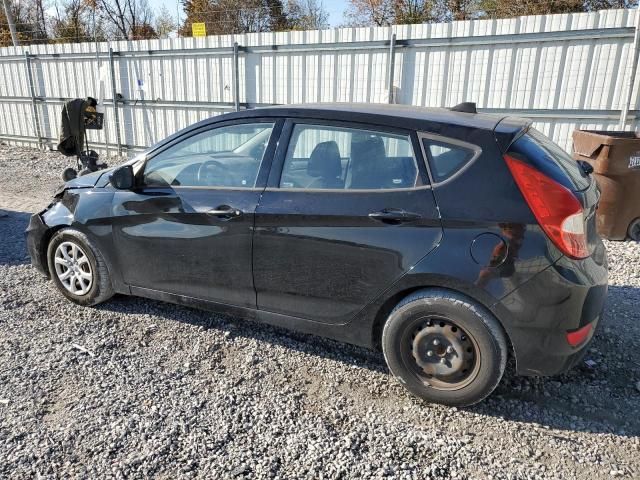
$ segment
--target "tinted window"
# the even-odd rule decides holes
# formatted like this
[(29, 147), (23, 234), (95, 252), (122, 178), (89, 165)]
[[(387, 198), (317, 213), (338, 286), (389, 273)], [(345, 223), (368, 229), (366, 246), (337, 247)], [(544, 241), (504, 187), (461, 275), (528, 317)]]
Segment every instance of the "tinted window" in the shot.
[(476, 155), (476, 150), (458, 145), (429, 139), (423, 139), (424, 145), (428, 153), (430, 167), (431, 173), (435, 182), (441, 182), (449, 178), (461, 169), (473, 159)]
[(300, 124), (294, 127), (286, 156), (280, 183), (280, 188), (337, 189), (385, 189), (408, 188), (415, 186), (418, 175), (418, 171), (409, 136), (384, 133), (368, 130)]
[(273, 123), (254, 123), (219, 127), (196, 134), (172, 146), (155, 156), (146, 163), (144, 174), (144, 184), (150, 186), (190, 186), (251, 188), (255, 185), (261, 162), (273, 128)]
[(515, 142), (510, 148), (510, 151), (526, 157), (530, 162), (544, 173), (572, 190), (582, 190), (586, 188), (590, 185), (590, 180), (576, 161), (567, 153), (550, 139), (534, 128), (530, 128), (526, 134)]

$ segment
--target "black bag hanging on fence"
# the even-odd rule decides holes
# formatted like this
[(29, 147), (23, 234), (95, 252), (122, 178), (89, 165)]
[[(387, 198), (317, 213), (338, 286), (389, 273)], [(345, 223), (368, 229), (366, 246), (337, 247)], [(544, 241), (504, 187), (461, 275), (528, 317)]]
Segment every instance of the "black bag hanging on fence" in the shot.
[(63, 107), (61, 118), (60, 141), (56, 149), (66, 156), (70, 156), (79, 155), (83, 149), (85, 136), (84, 112), (87, 106), (87, 100), (77, 98), (66, 102)]

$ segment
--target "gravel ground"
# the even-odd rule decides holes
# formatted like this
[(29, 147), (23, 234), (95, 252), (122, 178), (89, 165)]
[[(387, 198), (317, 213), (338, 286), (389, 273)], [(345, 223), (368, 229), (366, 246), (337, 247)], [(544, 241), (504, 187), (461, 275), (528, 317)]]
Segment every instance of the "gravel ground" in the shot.
[(640, 244), (608, 242), (611, 287), (604, 326), (587, 356), (593, 366), (583, 365), (562, 376), (544, 379), (514, 377), (509, 371), (495, 393), (481, 405), (460, 409), (429, 405), (412, 397), (390, 376), (379, 353), (249, 322), (144, 299), (117, 297), (96, 308), (81, 308), (68, 302), (28, 264), (23, 237), (29, 212), (45, 206), (67, 161), (52, 153), (0, 145), (0, 207), (10, 210), (0, 221), (0, 478), (40, 477), (279, 478), (581, 478), (640, 477), (640, 312)]

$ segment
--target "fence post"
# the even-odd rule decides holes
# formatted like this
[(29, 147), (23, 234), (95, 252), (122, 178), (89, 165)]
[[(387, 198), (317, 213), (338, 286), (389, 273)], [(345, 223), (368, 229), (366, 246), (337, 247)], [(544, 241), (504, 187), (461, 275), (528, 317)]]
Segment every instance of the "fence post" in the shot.
[(42, 140), (40, 124), (37, 106), (36, 103), (36, 95), (34, 83), (33, 78), (33, 74), (31, 68), (31, 60), (30, 56), (29, 51), (25, 51), (25, 64), (27, 75), (31, 99), (33, 122), (35, 133), (38, 140), (38, 144), (41, 149), (42, 145)]
[(239, 76), (239, 47), (238, 42), (234, 42), (233, 49), (233, 89), (234, 105), (235, 111), (239, 111), (240, 107)]
[(5, 15), (8, 25), (13, 45), (15, 47), (19, 46), (19, 39), (16, 31), (15, 24), (10, 6), (7, 0), (3, 0), (4, 9)]
[(623, 131), (626, 127), (628, 113), (631, 109), (631, 105), (637, 73), (638, 63), (640, 59), (640, 10), (635, 10), (636, 17), (634, 41), (632, 48), (633, 48), (633, 54), (631, 55), (632, 61), (630, 76), (630, 82), (627, 91), (626, 99), (621, 111), (620, 122), (620, 127)]
[(119, 120), (118, 99), (117, 97), (115, 75), (114, 64), (114, 53), (112, 48), (110, 46), (109, 51), (109, 61), (111, 81), (111, 86), (113, 106), (116, 138), (118, 155), (121, 156), (122, 154), (121, 133), (120, 135)]
[(388, 103), (395, 103), (394, 93), (394, 89), (393, 82), (394, 84), (395, 62), (396, 33), (393, 33), (390, 40), (389, 58), (388, 67)]

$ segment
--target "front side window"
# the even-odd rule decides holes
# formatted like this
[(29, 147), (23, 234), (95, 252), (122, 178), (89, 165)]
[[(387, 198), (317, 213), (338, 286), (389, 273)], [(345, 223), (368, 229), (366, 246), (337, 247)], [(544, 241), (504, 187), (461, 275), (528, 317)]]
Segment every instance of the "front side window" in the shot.
[(224, 126), (198, 133), (172, 146), (150, 159), (145, 166), (143, 178), (144, 186), (254, 188), (261, 163), (273, 129), (274, 123), (250, 123)]
[(280, 184), (280, 188), (325, 189), (393, 189), (415, 187), (418, 176), (418, 170), (409, 135), (399, 135), (368, 130), (316, 125), (299, 124), (294, 127), (283, 167)]

